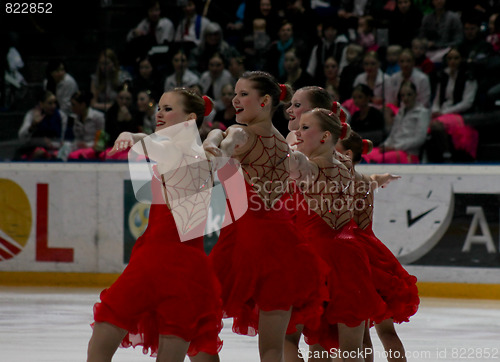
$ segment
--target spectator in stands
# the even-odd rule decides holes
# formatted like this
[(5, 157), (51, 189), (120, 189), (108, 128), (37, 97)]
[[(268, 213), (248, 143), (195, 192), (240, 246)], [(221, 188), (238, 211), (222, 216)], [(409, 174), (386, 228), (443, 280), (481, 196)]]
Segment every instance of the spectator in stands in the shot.
[(234, 81), (230, 72), (226, 68), (225, 60), (219, 53), (215, 53), (209, 60), (208, 66), (208, 70), (201, 75), (199, 83), (202, 88), (202, 93), (208, 96), (214, 100), (215, 108), (216, 111), (220, 110), (224, 108), (221, 97), (221, 90), (224, 85), (228, 83), (232, 83)]
[(364, 72), (357, 76), (353, 84), (354, 87), (360, 84), (366, 84), (373, 92), (371, 99), (374, 105), (380, 107), (385, 103), (384, 101), (389, 98), (390, 89), (389, 85), (390, 77), (383, 72), (380, 68), (381, 63), (380, 62), (377, 53), (374, 51), (370, 51), (363, 56), (363, 66)]
[(129, 31), (126, 38), (128, 43), (127, 52), (130, 56), (130, 60), (135, 61), (136, 58), (145, 56), (153, 46), (162, 45), (170, 43), (174, 40), (174, 25), (170, 19), (161, 16), (161, 8), (159, 0), (148, 0), (145, 5), (146, 11), (146, 17), (134, 28)]
[(71, 97), (79, 88), (77, 83), (73, 77), (69, 74), (66, 71), (64, 62), (60, 59), (54, 59), (48, 62), (46, 70), (46, 77), (44, 81), (44, 89), (52, 92), (56, 97), (59, 108), (68, 116), (71, 112)]
[(340, 98), (341, 102), (343, 102), (351, 97), (353, 86), (354, 81), (358, 75), (362, 73), (364, 70), (362, 66), (363, 49), (359, 44), (350, 43), (344, 50), (342, 59), (340, 65), (340, 75), (339, 90)]
[[(351, 29), (356, 29), (358, 24), (358, 19), (363, 16), (371, 14), (371, 1), (355, 0), (340, 0), (339, 10), (337, 14), (339, 18), (345, 20), (348, 28)], [(350, 39), (354, 40), (351, 36)]]
[(188, 68), (197, 74), (201, 74), (207, 70), (208, 70), (208, 62), (213, 54), (218, 53), (222, 55), (226, 60), (239, 55), (239, 52), (232, 46), (227, 43), (223, 38), (222, 30), (219, 24), (212, 22), (210, 22), (206, 27), (199, 46), (193, 49), (190, 53), (188, 61)]
[(446, 0), (432, 0), (432, 4), (434, 8), (433, 12), (424, 16), (422, 20), (422, 24), (420, 30), (420, 36), (424, 37), (428, 39), (428, 49), (438, 58), (434, 59), (431, 55), (430, 57), (432, 61), (441, 60), (442, 55), (446, 52), (449, 47), (457, 46), (461, 42), (463, 35), (462, 24), (460, 19), (457, 14), (446, 9)]
[(182, 43), (185, 48), (188, 51), (195, 47), (200, 45), (204, 32), (210, 21), (209, 19), (197, 13), (196, 5), (193, 0), (188, 0), (183, 8), (184, 16), (179, 23), (176, 29), (174, 40), (179, 43)]
[(385, 136), (385, 126), (383, 114), (376, 108), (371, 105), (374, 94), (372, 89), (365, 84), (359, 84), (354, 87), (352, 95), (352, 99), (358, 110), (352, 114), (350, 124), (351, 128), (363, 137), (371, 140), (375, 146), (381, 143)]
[(14, 160), (24, 160), (28, 161), (35, 160), (55, 160), (58, 151), (62, 144), (67, 124), (67, 115), (58, 109), (56, 96), (50, 91), (47, 90), (40, 93), (37, 105), (26, 113), (21, 127), (18, 132), (19, 139), (23, 145), (15, 153)]
[(385, 74), (386, 74), (390, 76), (399, 71), (400, 71), (399, 62), (398, 64), (399, 57), (403, 49), (400, 45), (396, 44), (392, 44), (387, 47), (386, 56), (386, 61)]
[(469, 159), (475, 159), (478, 139), (478, 132), (470, 126), (465, 125), (461, 115), (471, 110), (475, 99), (478, 85), (461, 56), (457, 48), (453, 48), (446, 54), (446, 68), (441, 72), (432, 107), (432, 120), (426, 149), (429, 161), (438, 163), (450, 160), (463, 160), (464, 152), (468, 155)]
[[(100, 139), (105, 123), (105, 115), (101, 112), (91, 107), (93, 95), (84, 91), (78, 91), (71, 97), (72, 111), (75, 116), (72, 132), (74, 136), (74, 140), (70, 147), (69, 155), (59, 156), (63, 159), (74, 160), (94, 160), (98, 158), (99, 153), (103, 151), (104, 147), (103, 143)], [(64, 153), (68, 152), (65, 148)]]
[(427, 108), (430, 107), (431, 95), (431, 88), (429, 78), (426, 74), (415, 68), (415, 59), (411, 49), (404, 49), (401, 54), (399, 60), (401, 71), (391, 76), (389, 83), (388, 103), (391, 103), (399, 107), (400, 103), (399, 94), (401, 86), (404, 82), (411, 82), (416, 88), (416, 102)]
[(172, 59), (172, 63), (174, 71), (173, 73), (166, 77), (164, 84), (164, 91), (166, 92), (174, 88), (179, 87), (184, 87), (188, 88), (194, 85), (199, 83), (199, 76), (195, 74), (195, 73), (188, 69), (187, 57), (185, 52), (181, 48), (178, 52), (173, 55)]
[(271, 0), (260, 0), (259, 2), (255, 1), (246, 1), (244, 20), (244, 29), (248, 29), (248, 31), (253, 28), (253, 21), (258, 18), (265, 20), (265, 31), (271, 40), (272, 41), (277, 40), (278, 35), (282, 20), (282, 19), (278, 14), (278, 10), (275, 6)]
[(394, 123), (388, 137), (379, 147), (374, 148), (370, 154), (362, 156), (367, 163), (420, 163), (419, 156), (421, 149), (425, 142), (430, 119), (430, 113), (428, 109), (417, 102), (417, 88), (413, 83), (406, 81), (401, 87), (398, 95), (402, 101), (402, 106), (399, 110), (395, 118)]
[(445, 60), (447, 66), (440, 74), (432, 107), (432, 117), (435, 118), (445, 114), (456, 113), (463, 114), (471, 110), (475, 99), (477, 88), (477, 81), (473, 77), (457, 48), (451, 48), (446, 55)]
[(228, 69), (231, 74), (233, 78), (234, 83), (236, 82), (247, 69), (246, 68), (246, 63), (245, 65), (246, 58), (243, 56), (236, 56), (229, 58), (229, 60)]
[(243, 39), (243, 52), (248, 60), (251, 68), (255, 70), (262, 70), (265, 65), (265, 58), (271, 44), (271, 39), (266, 30), (266, 20), (261, 18), (257, 18), (253, 20), (253, 32), (247, 35)]
[(155, 117), (157, 109), (157, 103), (150, 90), (140, 90), (137, 95), (137, 99), (138, 121), (139, 132), (141, 133), (150, 134), (154, 132), (156, 124), (156, 120)]
[(338, 102), (340, 98), (339, 89), (339, 83), (340, 79), (339, 74), (339, 68), (338, 64), (336, 60), (333, 56), (329, 56), (324, 62), (323, 68), (324, 72), (323, 83), (319, 83), (322, 87), (326, 89), (328, 93), (332, 95), (334, 101)]
[(113, 105), (108, 110), (105, 115), (105, 131), (109, 139), (106, 145), (110, 148), (120, 133), (126, 131), (134, 133), (139, 132), (139, 125), (137, 121), (137, 111), (134, 107), (133, 96), (127, 84), (125, 84), (118, 94)]
[(136, 63), (137, 71), (134, 76), (132, 82), (132, 92), (135, 98), (139, 90), (145, 89), (149, 89), (152, 93), (152, 97), (160, 97), (163, 92), (163, 86), (161, 77), (154, 64), (151, 58), (147, 55), (138, 59)]
[(232, 100), (234, 96), (234, 87), (232, 83), (228, 83), (222, 87), (221, 94), (221, 100), (224, 108), (216, 112), (213, 122), (213, 129), (217, 128), (225, 130), (228, 127), (236, 123), (235, 117), (236, 113), (235, 109), (232, 104)]
[(492, 44), (488, 43), (480, 32), (481, 21), (479, 16), (470, 15), (472, 16), (466, 16), (464, 22), (464, 37), (462, 42), (457, 47), (464, 61), (470, 63), (483, 63), (487, 57), (489, 57), (493, 52)]
[(278, 34), (278, 40), (272, 43), (266, 55), (266, 62), (264, 66), (264, 70), (276, 77), (278, 79), (282, 79), (285, 75), (284, 63), (285, 53), (290, 49), (294, 47), (299, 47), (301, 46), (300, 42), (296, 42), (294, 38), (293, 27), (289, 21), (283, 19)]
[(309, 45), (315, 44), (318, 39), (318, 35), (317, 28), (319, 24), (317, 15), (311, 8), (311, 0), (286, 0), (284, 9), (283, 10), (284, 18), (288, 20), (291, 23), (294, 30), (294, 37), (296, 42), (300, 41), (301, 44), (307, 46), (306, 50), (310, 51), (312, 47)]
[(302, 60), (304, 52), (296, 48), (290, 48), (285, 54), (284, 62), (285, 76), (279, 80), (281, 83), (285, 83), (289, 84), (292, 88), (294, 90), (307, 86), (315, 85), (315, 80), (302, 66)]
[(313, 47), (307, 67), (307, 72), (314, 77), (317, 82), (323, 81), (324, 71), (324, 66), (326, 59), (333, 56), (337, 64), (340, 61), (344, 47), (349, 43), (348, 38), (341, 32), (338, 25), (340, 23), (334, 19), (322, 22), (321, 30), (322, 36), (319, 42)]
[(93, 95), (92, 102), (89, 106), (90, 106), (94, 109), (104, 112), (111, 107), (117, 95), (117, 92), (124, 83), (132, 81), (131, 75), (125, 70), (121, 69), (118, 58), (113, 50), (108, 48), (104, 50), (99, 54), (97, 68), (95, 73), (91, 75), (91, 91)]
[(414, 4), (413, 0), (397, 0), (397, 6), (389, 15), (388, 19), (389, 39), (389, 43), (399, 45), (403, 48), (410, 48), (412, 39), (417, 36), (421, 25), (423, 15), (419, 9)]
[(499, 14), (495, 13), (490, 16), (488, 28), (489, 28), (489, 33), (486, 39), (488, 43), (490, 43), (493, 48), (493, 51), (497, 53), (500, 51), (500, 18)]
[(0, 52), (0, 56), (6, 56), (1, 60), (6, 62), (5, 66), (1, 69), (0, 77), (4, 86), (0, 88), (0, 95), (3, 100), (0, 104), (0, 108), (8, 109), (15, 106), (15, 104), (26, 96), (27, 88), (27, 82), (20, 70), (24, 67), (24, 62), (18, 48), (18, 43), (19, 35), (15, 32), (11, 31), (6, 38), (2, 39), (2, 47), (5, 47), (5, 52), (7, 53)]
[(374, 18), (370, 15), (366, 15), (360, 17), (358, 21), (357, 35), (356, 42), (363, 47), (365, 52), (370, 51), (376, 51), (378, 48), (375, 37), (375, 22)]
[(412, 40), (412, 44), (411, 49), (415, 58), (415, 67), (419, 69), (430, 77), (435, 73), (435, 66), (433, 62), (426, 56), (427, 50), (427, 46), (428, 42), (426, 38), (417, 37)]

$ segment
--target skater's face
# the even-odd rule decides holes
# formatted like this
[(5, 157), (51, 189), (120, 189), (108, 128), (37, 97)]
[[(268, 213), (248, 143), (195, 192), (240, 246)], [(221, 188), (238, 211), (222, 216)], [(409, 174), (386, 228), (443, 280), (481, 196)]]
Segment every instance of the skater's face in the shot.
[(182, 96), (176, 93), (172, 92), (167, 92), (162, 95), (158, 105), (158, 110), (156, 116), (156, 129), (157, 131), (165, 128), (188, 120), (191, 118), (189, 113), (185, 112), (184, 107)]
[(295, 133), (297, 141), (297, 150), (303, 153), (308, 157), (322, 145), (321, 140), (325, 138), (325, 133), (320, 127), (320, 123), (313, 112), (308, 112), (303, 114), (300, 120), (299, 129)]
[(309, 111), (313, 108), (306, 91), (299, 90), (294, 93), (291, 101), (291, 105), (287, 109), (286, 111), (289, 117), (288, 129), (291, 131), (299, 130), (299, 124), (303, 113)]
[[(269, 116), (269, 110), (271, 106), (271, 98), (268, 96), (261, 96), (258, 91), (254, 86), (253, 81), (246, 79), (239, 79), (236, 84), (235, 89), (235, 93), (232, 102), (236, 112), (236, 122), (242, 124), (250, 124), (254, 119), (259, 119), (265, 116)], [(263, 103), (264, 107), (261, 107)]]

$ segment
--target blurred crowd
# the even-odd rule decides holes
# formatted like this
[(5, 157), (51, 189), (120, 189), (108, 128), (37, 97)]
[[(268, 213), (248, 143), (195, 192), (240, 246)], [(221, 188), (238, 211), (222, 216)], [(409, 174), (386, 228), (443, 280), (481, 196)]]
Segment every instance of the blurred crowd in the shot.
[[(89, 74), (90, 88), (79, 84), (66, 66), (64, 57), (48, 60), (42, 89), (32, 109), (27, 110), (18, 133), (19, 141), (13, 160), (106, 161), (126, 160), (126, 154), (108, 156), (108, 150), (122, 131), (154, 133), (157, 102), (163, 92), (176, 87), (187, 87), (214, 100), (215, 108), (202, 127), (202, 136), (214, 128), (225, 129), (235, 123), (235, 112), (231, 103), (235, 81), (247, 70), (262, 70), (273, 74), (280, 82), (289, 84), (294, 90), (311, 85), (324, 87), (349, 113), (350, 126), (363, 137), (370, 138), (377, 147), (370, 162), (398, 163), (439, 162), (473, 162), (477, 156), (477, 146), (482, 136), (479, 130), (464, 120), (466, 115), (495, 111), (500, 93), (500, 0), (335, 0), (177, 1), (177, 16), (170, 16), (164, 1), (150, 0), (144, 2), (143, 19), (123, 35), (124, 49), (105, 48), (96, 55), (95, 73)], [(23, 58), (15, 46), (15, 39), (10, 40), (11, 45), (6, 52), (3, 100), (5, 109), (14, 98), (23, 96)], [(279, 110), (273, 120), (276, 128), (286, 136), (288, 123), (286, 112)], [(384, 156), (388, 150), (402, 150), (413, 156), (405, 161)]]

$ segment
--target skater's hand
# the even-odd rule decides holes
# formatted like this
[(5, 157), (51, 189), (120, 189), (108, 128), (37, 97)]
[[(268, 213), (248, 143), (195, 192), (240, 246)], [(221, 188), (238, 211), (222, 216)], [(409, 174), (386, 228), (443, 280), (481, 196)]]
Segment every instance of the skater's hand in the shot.
[(129, 132), (122, 132), (118, 137), (115, 142), (113, 147), (109, 153), (109, 155), (112, 155), (118, 152), (123, 151), (133, 146), (134, 142), (132, 134)]

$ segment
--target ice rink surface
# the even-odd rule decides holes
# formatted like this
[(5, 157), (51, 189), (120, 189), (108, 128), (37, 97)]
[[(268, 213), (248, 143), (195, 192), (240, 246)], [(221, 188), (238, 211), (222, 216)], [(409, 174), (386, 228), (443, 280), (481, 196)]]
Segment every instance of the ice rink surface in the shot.
[[(86, 347), (91, 334), (92, 306), (98, 299), (100, 288), (0, 287), (0, 362), (81, 362), (86, 360)], [(420, 309), (410, 322), (397, 326), (397, 331), (405, 346), (409, 360), (414, 362), (500, 361), (500, 301), (452, 299), (422, 298)], [(220, 355), (221, 361), (258, 362), (257, 338), (235, 335), (231, 330), (231, 320), (226, 320), (221, 336), (225, 343)], [(124, 349), (120, 348), (112, 361), (125, 362), (153, 361), (155, 359), (143, 354), (140, 349)], [(385, 361), (384, 351), (375, 333), (372, 329), (375, 361)], [(307, 347), (301, 343), (305, 353)]]

